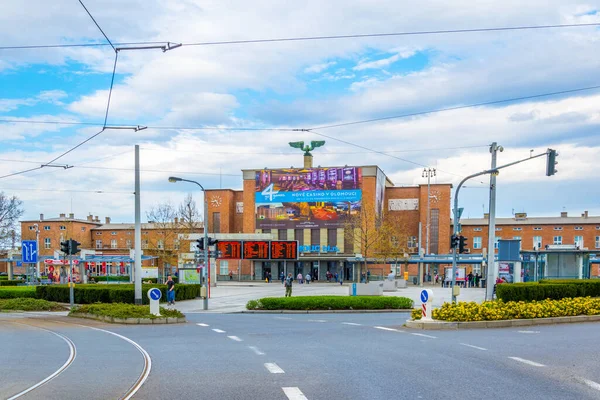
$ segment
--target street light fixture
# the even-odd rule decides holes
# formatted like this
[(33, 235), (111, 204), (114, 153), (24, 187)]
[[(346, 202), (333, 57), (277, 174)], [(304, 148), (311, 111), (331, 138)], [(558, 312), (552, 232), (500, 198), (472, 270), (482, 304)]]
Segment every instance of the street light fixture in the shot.
[[(204, 266), (203, 271), (204, 281), (206, 285), (206, 289), (204, 298), (203, 303), (203, 309), (208, 311), (208, 287), (209, 283), (208, 270), (208, 259), (209, 249), (208, 242), (208, 204), (207, 199), (206, 192), (203, 186), (199, 183), (195, 181), (172, 176), (168, 178), (168, 181), (172, 183), (181, 182), (186, 182), (193, 183), (199, 186), (204, 193), (204, 218), (203, 225), (205, 249), (204, 252)], [(202, 287), (202, 277), (199, 276), (200, 284)]]

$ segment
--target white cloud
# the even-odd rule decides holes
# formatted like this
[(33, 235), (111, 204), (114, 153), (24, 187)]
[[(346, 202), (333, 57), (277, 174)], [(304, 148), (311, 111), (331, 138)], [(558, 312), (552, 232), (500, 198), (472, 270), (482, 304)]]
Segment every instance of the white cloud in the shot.
[(310, 74), (313, 73), (319, 73), (337, 64), (335, 61), (330, 61), (332, 62), (329, 62), (317, 64), (312, 65), (304, 69), (304, 73)]
[(34, 106), (40, 103), (47, 103), (56, 105), (60, 105), (64, 104), (59, 100), (67, 97), (67, 93), (61, 90), (52, 90), (48, 91), (44, 91), (40, 92), (37, 96), (29, 98), (15, 99), (0, 99), (0, 112), (7, 112), (12, 111), (18, 109), (23, 106)]
[(352, 69), (359, 71), (370, 69), (382, 69), (388, 67), (394, 63), (402, 59), (406, 59), (411, 57), (416, 54), (416, 50), (406, 50), (399, 52), (390, 57), (373, 61), (362, 60)]

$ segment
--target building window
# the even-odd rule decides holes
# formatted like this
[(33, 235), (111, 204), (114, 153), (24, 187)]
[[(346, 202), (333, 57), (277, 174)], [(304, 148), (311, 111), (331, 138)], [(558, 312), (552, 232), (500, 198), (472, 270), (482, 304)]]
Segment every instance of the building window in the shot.
[(553, 244), (556, 245), (561, 245), (562, 243), (562, 236), (554, 236), (553, 239)]
[(430, 220), (430, 239), (429, 254), (439, 254), (439, 209), (431, 209)]
[(564, 229), (561, 227), (554, 227), (554, 230), (557, 231), (561, 231)]
[(327, 244), (329, 247), (333, 247), (337, 246), (337, 229), (328, 229), (327, 232)]
[(542, 229), (542, 227), (534, 227), (533, 230), (536, 231), (541, 231)]
[(213, 232), (216, 233), (220, 233), (220, 212), (214, 212), (213, 215)]
[(278, 232), (278, 240), (287, 240), (287, 229), (279, 229)]
[(102, 232), (100, 231), (96, 231), (96, 235), (102, 235)]
[(127, 231), (127, 235), (131, 235), (133, 233), (131, 231)]
[(142, 247), (143, 249), (147, 249), (148, 247), (148, 240), (146, 239), (142, 241)]
[(482, 228), (481, 227), (477, 227), (472, 230), (478, 232), (482, 231)]
[(581, 226), (576, 226), (575, 225), (574, 230), (581, 231), (583, 230), (583, 227)]
[(111, 242), (111, 247), (112, 249), (116, 249), (117, 247), (117, 241), (116, 239), (112, 239)]
[(62, 225), (61, 225), (59, 229), (62, 230), (66, 230), (66, 226)]
[(521, 240), (522, 239), (521, 236), (513, 236), (513, 240)]
[(513, 231), (522, 231), (522, 227), (513, 227)]
[(294, 232), (294, 239), (298, 241), (298, 243), (300, 246), (304, 245), (304, 240), (303, 229), (295, 229)]
[(499, 240), (503, 239), (502, 238), (497, 236), (495, 238), (494, 245), (494, 249), (498, 249), (499, 244)]
[(496, 227), (495, 230), (498, 231), (502, 231), (502, 227)]
[(131, 249), (132, 245), (132, 243), (130, 239), (127, 239), (126, 244), (127, 248)]
[(101, 249), (102, 247), (102, 240), (96, 240), (96, 249)]
[(533, 245), (534, 249), (538, 250), (542, 248), (542, 236), (534, 236), (533, 239)]
[(115, 236), (117, 233), (118, 232), (113, 231), (112, 230), (111, 235)]
[(164, 241), (162, 240), (158, 240), (157, 243), (157, 249), (161, 250), (164, 249)]
[(45, 238), (44, 241), (44, 245), (45, 249), (50, 249), (51, 247), (51, 238)]
[(344, 253), (349, 254), (353, 254), (354, 252), (354, 243), (352, 235), (351, 235), (346, 232), (344, 236)]
[(45, 227), (44, 225), (44, 230), (48, 231), (52, 228), (50, 226), (46, 225)]
[(86, 227), (81, 227), (81, 231), (84, 232), (86, 231)]
[(311, 229), (311, 245), (314, 246), (319, 246), (320, 244), (320, 229)]
[(271, 234), (272, 230), (270, 229), (262, 229), (262, 233), (265, 234)]
[(148, 232), (146, 231), (142, 233), (145, 235), (148, 235)]
[(35, 226), (29, 226), (29, 230), (32, 231), (30, 230), (35, 230)]
[(574, 244), (580, 248), (583, 248), (584, 244), (583, 236), (575, 236), (574, 243)]
[(473, 249), (481, 249), (482, 247), (482, 237), (473, 237)]
[(228, 261), (222, 260), (220, 260), (219, 263), (220, 269), (219, 274), (222, 275), (228, 275), (229, 271), (228, 270)]
[(409, 248), (415, 248), (418, 246), (417, 241), (417, 237), (415, 236), (410, 236), (408, 237), (407, 246)]
[(595, 248), (600, 248), (600, 236), (596, 236), (595, 239)]

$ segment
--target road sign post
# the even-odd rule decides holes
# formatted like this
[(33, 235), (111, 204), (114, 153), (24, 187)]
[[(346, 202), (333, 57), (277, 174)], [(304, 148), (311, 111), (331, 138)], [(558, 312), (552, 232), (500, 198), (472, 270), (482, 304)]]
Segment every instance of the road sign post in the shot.
[(432, 321), (432, 309), (433, 295), (433, 291), (429, 289), (423, 289), (420, 294), (420, 299), (422, 303), (422, 321)]
[(25, 263), (33, 263), (33, 264), (37, 263), (38, 259), (37, 242), (34, 240), (23, 240), (22, 243), (22, 262)]
[(156, 288), (151, 288), (147, 293), (148, 299), (149, 297), (150, 309), (150, 313), (156, 316), (160, 316), (159, 301), (162, 296), (162, 293), (160, 289)]

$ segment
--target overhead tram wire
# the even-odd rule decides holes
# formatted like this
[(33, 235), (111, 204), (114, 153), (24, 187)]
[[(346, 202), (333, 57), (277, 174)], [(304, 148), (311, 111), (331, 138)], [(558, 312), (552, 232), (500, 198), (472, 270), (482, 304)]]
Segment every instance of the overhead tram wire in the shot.
[(85, 5), (82, 0), (78, 0), (81, 5), (85, 10), (96, 26), (100, 31), (103, 35), (114, 51), (117, 54), (117, 50), (106, 34), (97, 22)]
[[(312, 36), (258, 39), (196, 42), (180, 43), (181, 47), (231, 45), (307, 41), (352, 39), (359, 38), (372, 38), (429, 35), (479, 33), (509, 31), (532, 30), (555, 29), (567, 28), (590, 27), (600, 26), (600, 23), (583, 23), (581, 24), (560, 24), (538, 25), (530, 25), (507, 27), (437, 30), (419, 31), (397, 32), (358, 34)], [(168, 41), (148, 41), (116, 43), (113, 45), (87, 9), (80, 0), (80, 2), (108, 41), (110, 43), (85, 43), (63, 44), (33, 45), (0, 46), (0, 50), (39, 49), (46, 49), (77, 47), (100, 47), (109, 45), (115, 49), (115, 46), (158, 45), (163, 44), (170, 48), (170, 45), (175, 43)]]

